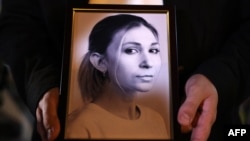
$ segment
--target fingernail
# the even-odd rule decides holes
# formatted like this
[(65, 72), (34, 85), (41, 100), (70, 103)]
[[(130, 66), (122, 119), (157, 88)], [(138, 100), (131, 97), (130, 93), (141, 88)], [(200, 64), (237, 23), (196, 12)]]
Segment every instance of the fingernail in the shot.
[(182, 123), (185, 125), (189, 125), (190, 123), (190, 118), (187, 114), (183, 114), (181, 118)]

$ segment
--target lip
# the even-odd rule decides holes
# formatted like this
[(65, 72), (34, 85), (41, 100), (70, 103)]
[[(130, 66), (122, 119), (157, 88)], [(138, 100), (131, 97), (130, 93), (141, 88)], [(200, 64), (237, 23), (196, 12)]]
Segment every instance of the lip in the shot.
[(137, 75), (136, 77), (138, 78), (144, 82), (148, 82), (152, 81), (153, 77), (153, 75)]

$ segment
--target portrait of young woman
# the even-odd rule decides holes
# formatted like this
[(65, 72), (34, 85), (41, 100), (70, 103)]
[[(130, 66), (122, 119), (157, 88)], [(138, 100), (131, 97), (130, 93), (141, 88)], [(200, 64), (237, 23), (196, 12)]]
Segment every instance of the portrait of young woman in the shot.
[(74, 16), (72, 36), (72, 40), (73, 52), (71, 56), (70, 75), (70, 83), (65, 131), (65, 138), (68, 139), (166, 139), (171, 139), (171, 106), (169, 66), (169, 60), (168, 55), (169, 51), (167, 18), (165, 14), (126, 13), (119, 13), (75, 12)]

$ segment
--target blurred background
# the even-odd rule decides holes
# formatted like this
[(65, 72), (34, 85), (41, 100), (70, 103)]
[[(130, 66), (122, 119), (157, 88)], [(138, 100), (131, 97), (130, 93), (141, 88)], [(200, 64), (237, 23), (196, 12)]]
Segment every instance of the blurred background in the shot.
[(0, 59), (0, 141), (31, 141), (33, 130), (34, 119), (28, 109), (19, 96), (16, 89), (15, 84), (13, 80), (11, 72), (8, 66), (9, 65), (4, 64)]

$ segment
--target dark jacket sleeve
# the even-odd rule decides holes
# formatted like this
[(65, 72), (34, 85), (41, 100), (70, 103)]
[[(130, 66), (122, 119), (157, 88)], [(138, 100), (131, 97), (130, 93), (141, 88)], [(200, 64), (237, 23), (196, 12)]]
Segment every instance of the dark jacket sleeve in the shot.
[(175, 0), (177, 4), (177, 19), (178, 65), (182, 68), (179, 72), (180, 88), (180, 92), (181, 96), (185, 95), (184, 86), (189, 77), (194, 74), (203, 74), (214, 84), (217, 90), (219, 98), (217, 109), (217, 118), (211, 132), (209, 140), (224, 140), (225, 127), (228, 125), (239, 124), (238, 113), (238, 108), (240, 104), (250, 93), (250, 39), (250, 0), (241, 0), (237, 1), (231, 0), (217, 0), (213, 1), (201, 0)]
[[(228, 105), (233, 105), (238, 100), (244, 99), (244, 95), (249, 94), (249, 83), (250, 47), (250, 0), (241, 0), (237, 1), (231, 0), (219, 0), (215, 1), (199, 0), (176, 0), (177, 6), (177, 19), (178, 63), (183, 69), (179, 72), (182, 89), (184, 86), (186, 81), (192, 74), (197, 73), (203, 74), (208, 77), (217, 89), (219, 96), (219, 109), (230, 109)], [(184, 92), (180, 93), (184, 95)]]
[(238, 22), (235, 27), (236, 28), (232, 28), (232, 34), (226, 39), (220, 52), (217, 56), (207, 61), (200, 66), (196, 72), (197, 73), (201, 73), (205, 75), (213, 82), (216, 87), (219, 94), (220, 106), (219, 108), (225, 108), (229, 105), (234, 103), (238, 100), (239, 102), (246, 97), (244, 95), (249, 94), (250, 78), (250, 73), (249, 75), (250, 69), (250, 10), (249, 8), (250, 4), (250, 0), (239, 0), (239, 6), (235, 6), (238, 8), (236, 12), (236, 17), (230, 17)]
[(46, 91), (53, 87), (59, 87), (60, 69), (60, 57), (61, 55), (56, 48), (55, 42), (50, 36), (45, 22), (42, 15), (40, 4), (38, 0), (2, 0), (2, 11), (0, 19), (0, 57), (6, 64), (10, 66), (18, 91), (21, 96), (33, 114), (34, 114), (39, 100)]

